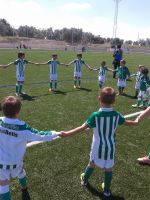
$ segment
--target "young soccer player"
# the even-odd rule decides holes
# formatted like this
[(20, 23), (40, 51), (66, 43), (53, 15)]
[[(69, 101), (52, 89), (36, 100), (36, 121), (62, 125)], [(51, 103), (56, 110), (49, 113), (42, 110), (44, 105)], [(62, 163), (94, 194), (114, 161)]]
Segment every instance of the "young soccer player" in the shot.
[(15, 64), (16, 66), (16, 77), (17, 81), (16, 86), (16, 96), (18, 96), (22, 94), (23, 94), (22, 91), (23, 84), (25, 79), (24, 73), (25, 67), (25, 65), (29, 63), (32, 64), (36, 64), (36, 63), (29, 61), (28, 62), (25, 58), (25, 53), (21, 52), (19, 52), (18, 55), (18, 59), (14, 61), (9, 63), (10, 64), (4, 65), (0, 65), (5, 68), (6, 68), (10, 66)]
[(95, 69), (92, 68), (93, 71), (99, 71), (98, 79), (99, 83), (99, 88), (102, 89), (104, 85), (106, 77), (106, 71), (113, 71), (113, 70), (107, 67), (106, 66), (106, 61), (102, 61), (101, 64), (101, 66), (99, 68)]
[(131, 106), (134, 107), (143, 107), (143, 108), (147, 107), (146, 102), (147, 104), (146, 94), (147, 88), (150, 83), (150, 81), (148, 77), (148, 69), (146, 67), (142, 67), (141, 70), (141, 75), (142, 73), (140, 80), (140, 91), (139, 91), (137, 103), (134, 105)]
[(18, 119), (21, 108), (21, 100), (16, 97), (12, 96), (7, 96), (1, 103), (1, 109), (4, 115), (4, 117), (0, 117), (0, 195), (2, 200), (11, 200), (11, 197), (9, 188), (9, 184), (10, 178), (14, 178), (18, 177), (19, 181), (22, 191), (22, 199), (25, 200), (30, 200), (30, 198), (27, 187), (27, 182), (26, 173), (23, 167), (23, 159), (26, 149), (26, 145), (28, 142), (35, 141), (51, 141), (57, 138), (58, 138), (58, 134), (54, 131), (40, 131), (36, 129), (33, 128), (23, 121), (22, 120)]
[[(146, 165), (150, 165), (150, 150), (149, 153), (146, 155), (137, 159), (137, 161), (140, 163), (138, 164)], [(138, 123), (146, 117), (150, 115), (150, 107), (149, 107), (144, 111), (137, 117), (135, 121)]]
[[(55, 91), (57, 90), (58, 74), (58, 65), (63, 65), (67, 66), (66, 64), (62, 63), (61, 63), (56, 59), (58, 58), (57, 54), (53, 54), (52, 57), (52, 59), (44, 63), (37, 63), (41, 65), (45, 65), (49, 64), (50, 68), (50, 85), (49, 92)], [(54, 86), (53, 88), (53, 84), (54, 82)]]
[(136, 76), (135, 90), (135, 94), (134, 98), (137, 99), (139, 93), (140, 87), (140, 80), (142, 75), (141, 70), (144, 66), (145, 65), (139, 65), (139, 71), (138, 69), (137, 73), (131, 75), (130, 77), (135, 76)]
[(96, 166), (104, 170), (105, 175), (103, 187), (105, 196), (110, 196), (111, 194), (110, 188), (112, 179), (112, 169), (114, 165), (115, 147), (115, 131), (118, 125), (122, 125), (131, 126), (137, 124), (133, 121), (125, 120), (125, 119), (119, 112), (113, 111), (112, 105), (114, 104), (115, 100), (116, 94), (113, 88), (109, 87), (104, 87), (101, 91), (99, 98), (99, 100), (101, 107), (98, 112), (93, 112), (86, 121), (83, 125), (69, 131), (61, 131), (59, 135), (61, 137), (67, 137), (75, 135), (83, 131), (88, 128), (93, 128), (93, 139), (91, 148), (90, 157), (89, 163), (85, 170), (81, 175), (81, 184), (83, 185), (87, 185), (89, 179), (93, 171)]
[(69, 63), (68, 66), (69, 66), (74, 63), (74, 88), (80, 88), (81, 84), (82, 72), (82, 66), (83, 64), (88, 68), (91, 70), (90, 66), (87, 64), (85, 62), (82, 58), (82, 54), (80, 53), (77, 54), (77, 59), (74, 60)]
[(118, 85), (117, 83), (118, 89), (118, 95), (122, 95), (125, 87), (126, 87), (126, 83), (127, 75), (130, 80), (130, 73), (128, 67), (124, 66), (126, 65), (126, 61), (125, 60), (121, 60), (120, 63), (120, 67), (116, 70), (114, 71), (118, 72)]

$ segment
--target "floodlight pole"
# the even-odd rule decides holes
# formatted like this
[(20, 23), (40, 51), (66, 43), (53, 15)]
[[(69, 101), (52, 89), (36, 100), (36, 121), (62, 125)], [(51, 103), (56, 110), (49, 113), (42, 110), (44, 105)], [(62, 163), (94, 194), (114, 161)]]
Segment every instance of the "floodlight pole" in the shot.
[(114, 20), (113, 33), (113, 38), (116, 38), (117, 29), (117, 25), (118, 13), (118, 5), (121, 0), (114, 0), (115, 2), (115, 11)]

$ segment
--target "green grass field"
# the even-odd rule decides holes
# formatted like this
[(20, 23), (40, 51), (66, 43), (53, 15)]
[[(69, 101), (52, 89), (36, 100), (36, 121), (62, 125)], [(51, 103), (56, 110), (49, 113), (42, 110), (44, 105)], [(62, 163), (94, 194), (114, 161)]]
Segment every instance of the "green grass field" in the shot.
[[(24, 161), (24, 167), (27, 173), (29, 189), (32, 200), (96, 200), (103, 199), (102, 194), (101, 184), (103, 180), (103, 173), (100, 169), (96, 169), (90, 180), (90, 187), (84, 188), (80, 186), (80, 175), (88, 163), (90, 148), (92, 137), (92, 129), (80, 135), (71, 138), (55, 140), (53, 142), (41, 144), (28, 148)], [(99, 106), (98, 99), (98, 87), (97, 78), (98, 72), (91, 72), (87, 69), (83, 67), (82, 89), (73, 89), (73, 65), (68, 68), (60, 66), (58, 78), (59, 81), (58, 86), (59, 91), (56, 93), (48, 93), (49, 83), (49, 66), (36, 66), (28, 64), (25, 73), (26, 78), (24, 87), (24, 91), (29, 95), (22, 98), (23, 106), (20, 114), (20, 118), (39, 130), (66, 130), (71, 129), (82, 124), (92, 112), (98, 110)], [(114, 196), (109, 199), (118, 200), (146, 200), (150, 199), (150, 192), (149, 188), (150, 180), (149, 176), (150, 168), (141, 166), (137, 163), (136, 159), (146, 153), (150, 150), (149, 121), (147, 117), (139, 126), (130, 128), (122, 126), (117, 129), (116, 136), (116, 163), (113, 172), (113, 178), (111, 190)], [(1, 99), (7, 95), (15, 95), (15, 85), (16, 81), (15, 74), (15, 65), (5, 69), (0, 69), (0, 89)], [(126, 91), (127, 96), (118, 96), (114, 108), (123, 114), (123, 115), (139, 111), (130, 106), (136, 102), (132, 97), (134, 94), (135, 77), (132, 82), (128, 80)], [(127, 61), (127, 65), (132, 73), (136, 72), (139, 64), (143, 64), (149, 67), (150, 57), (148, 54), (125, 54), (124, 57)], [(83, 53), (83, 59), (92, 66), (99, 66), (102, 60), (106, 60), (108, 66), (112, 67), (112, 55), (109, 53), (91, 53)], [(49, 60), (52, 53), (51, 51), (46, 51), (35, 50), (26, 52), (26, 58), (31, 61), (42, 62)], [(17, 51), (13, 50), (0, 50), (0, 64), (6, 64), (16, 59)], [(11, 181), (12, 199), (16, 200), (21, 198), (21, 194), (17, 179)], [(57, 52), (59, 56), (59, 61), (67, 63), (75, 58), (75, 52)], [(108, 71), (105, 86), (111, 86), (117, 89), (117, 79), (112, 79), (112, 74)]]

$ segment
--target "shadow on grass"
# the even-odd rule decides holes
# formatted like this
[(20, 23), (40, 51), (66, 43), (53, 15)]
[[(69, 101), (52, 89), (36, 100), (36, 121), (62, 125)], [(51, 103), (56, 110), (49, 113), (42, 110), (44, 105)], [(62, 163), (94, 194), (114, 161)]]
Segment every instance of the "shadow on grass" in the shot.
[(105, 197), (102, 192), (99, 191), (93, 187), (93, 186), (88, 183), (88, 185), (86, 187), (89, 192), (93, 195), (98, 197), (102, 200), (126, 200), (122, 197), (112, 195), (109, 197)]
[(48, 96), (49, 94), (38, 95), (36, 96), (31, 96), (27, 94), (23, 94), (21, 95), (22, 99), (22, 100), (33, 101), (37, 98), (40, 97), (44, 96)]
[(127, 97), (133, 99), (135, 99), (134, 96), (124, 93), (123, 92), (122, 96)]
[(56, 90), (58, 91), (53, 91), (54, 94), (58, 94), (67, 95), (67, 92), (62, 92), (64, 91)]
[(23, 94), (21, 95), (22, 99), (23, 100), (32, 101), (36, 100), (34, 98), (36, 97), (32, 96), (31, 96), (27, 94)]
[(91, 92), (93, 90), (90, 89), (81, 87), (80, 89), (79, 87), (79, 90), (88, 91), (86, 92)]

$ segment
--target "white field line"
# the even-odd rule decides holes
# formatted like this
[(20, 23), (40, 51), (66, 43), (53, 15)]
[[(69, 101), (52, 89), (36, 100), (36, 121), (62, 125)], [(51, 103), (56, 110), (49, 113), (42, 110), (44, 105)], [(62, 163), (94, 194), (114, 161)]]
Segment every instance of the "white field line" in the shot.
[(32, 147), (30, 146), (36, 145), (40, 143), (43, 143), (43, 141), (33, 141), (35, 142), (30, 142), (25, 146), (30, 147)]
[[(129, 118), (134, 117), (142, 113), (144, 111), (139, 111), (141, 112), (137, 112), (129, 114), (124, 116), (124, 118)], [(32, 142), (29, 142), (27, 145), (27, 147), (32, 147), (30, 146), (36, 145), (40, 143), (43, 143), (43, 141), (36, 141)]]
[(139, 111), (141, 112), (137, 112), (129, 114), (124, 116), (124, 118), (130, 118), (138, 115), (142, 113), (144, 111)]

